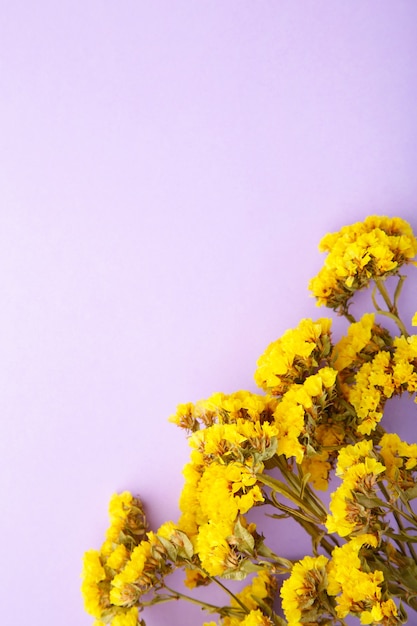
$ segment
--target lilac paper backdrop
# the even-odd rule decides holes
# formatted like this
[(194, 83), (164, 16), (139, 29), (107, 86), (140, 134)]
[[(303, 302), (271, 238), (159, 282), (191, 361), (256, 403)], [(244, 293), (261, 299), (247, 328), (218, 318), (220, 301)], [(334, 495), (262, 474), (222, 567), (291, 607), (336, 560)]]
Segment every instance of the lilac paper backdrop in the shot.
[[(219, 390), (253, 389), (254, 363), (267, 344), (302, 317), (323, 315), (306, 292), (308, 280), (322, 265), (316, 246), (324, 233), (373, 213), (403, 216), (417, 229), (417, 122), (416, 39), (417, 5), (413, 0), (229, 2), (142, 1), (16, 2), (3, 6), (0, 24), (1, 337), (1, 451), (2, 617), (4, 624), (87, 626), (94, 621), (84, 614), (79, 589), (82, 552), (100, 546), (107, 523), (107, 502), (113, 491), (128, 489), (142, 494), (153, 526), (178, 515), (177, 501), (182, 482), (180, 470), (189, 455), (183, 434), (166, 421), (179, 402), (195, 401)], [(159, 607), (145, 616), (149, 626), (199, 624), (205, 620), (198, 610), (179, 605)], [(286, 556), (301, 556), (293, 529), (287, 527), (280, 538)], [(410, 316), (416, 309), (415, 285), (403, 296), (404, 311)], [(416, 430), (409, 420), (404, 433), (412, 440)]]

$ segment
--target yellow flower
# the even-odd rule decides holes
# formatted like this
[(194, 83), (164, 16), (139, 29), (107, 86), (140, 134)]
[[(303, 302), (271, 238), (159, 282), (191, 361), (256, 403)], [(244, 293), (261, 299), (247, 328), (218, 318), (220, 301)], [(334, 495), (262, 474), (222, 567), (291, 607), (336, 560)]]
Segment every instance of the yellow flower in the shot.
[(313, 435), (313, 431), (318, 423), (321, 415), (325, 413), (326, 401), (335, 383), (337, 371), (329, 367), (322, 367), (317, 373), (307, 377), (302, 384), (294, 384), (287, 390), (278, 403), (274, 413), (275, 424), (277, 428), (278, 448), (278, 454), (282, 454), (289, 458), (294, 456), (297, 463), (302, 464), (305, 453), (305, 443), (301, 440), (308, 430), (307, 423), (309, 423), (309, 434)]
[(368, 499), (376, 496), (375, 492), (378, 476), (385, 471), (385, 466), (376, 459), (372, 451), (372, 441), (363, 441), (351, 446), (347, 446), (340, 451), (336, 474), (343, 478), (343, 482), (331, 495), (330, 509), (331, 513), (327, 518), (326, 524), (328, 532), (332, 533), (336, 532), (339, 536), (343, 537), (355, 532), (363, 532), (372, 529), (373, 524), (378, 522), (379, 511), (376, 506), (374, 511), (372, 506), (364, 506), (355, 494), (366, 495)]
[(103, 612), (109, 605), (108, 598), (104, 595), (102, 590), (97, 583), (94, 583), (88, 580), (83, 580), (81, 587), (81, 590), (84, 602), (85, 611), (92, 616), (98, 619), (102, 617)]
[(325, 388), (328, 389), (335, 385), (337, 374), (337, 370), (330, 367), (323, 367), (317, 372), (316, 376), (320, 377)]
[[(111, 603), (117, 606), (132, 606), (137, 600), (143, 589), (152, 585), (152, 579), (145, 574), (145, 568), (147, 561), (151, 555), (151, 544), (145, 540), (135, 547), (130, 556), (129, 560), (121, 571), (115, 575), (111, 583), (110, 597)], [(141, 581), (139, 585), (137, 581)]]
[(273, 622), (258, 609), (251, 611), (241, 622), (241, 626), (273, 626)]
[(375, 428), (377, 424), (381, 419), (383, 414), (382, 409), (386, 399), (392, 396), (395, 391), (395, 385), (392, 376), (390, 357), (389, 352), (383, 351), (376, 354), (372, 361), (364, 363), (359, 370), (355, 377), (355, 383), (349, 392), (349, 400), (354, 407), (360, 420), (357, 429), (359, 434), (370, 434)]
[(413, 326), (417, 326), (417, 311), (413, 316), (411, 322)]
[(417, 335), (412, 335), (407, 338), (403, 336), (394, 338), (394, 342), (395, 350), (394, 357), (394, 361), (397, 362), (403, 361), (408, 362), (413, 362), (417, 357)]
[(189, 442), (191, 446), (203, 452), (205, 456), (211, 457), (216, 456), (220, 457), (231, 452), (234, 448), (238, 448), (247, 439), (237, 431), (235, 424), (215, 424), (209, 428), (197, 431), (192, 435)]
[(311, 482), (314, 488), (325, 491), (328, 487), (329, 473), (331, 465), (328, 461), (329, 455), (325, 450), (323, 452), (304, 458), (302, 463), (302, 467), (304, 474), (310, 474), (309, 482)]
[(83, 565), (82, 578), (91, 582), (96, 583), (105, 579), (106, 577), (105, 571), (100, 559), (100, 555), (98, 551), (94, 550), (89, 550), (84, 554)]
[(298, 463), (301, 463), (304, 457), (304, 448), (299, 439), (300, 435), (304, 432), (305, 426), (304, 420), (305, 412), (303, 406), (297, 402), (297, 395), (291, 390), (285, 394), (285, 395), (275, 411), (274, 416), (278, 431), (278, 453), (285, 455), (288, 459), (293, 455)]
[(107, 559), (106, 564), (109, 567), (115, 570), (120, 570), (125, 564), (128, 558), (128, 552), (124, 544), (119, 544)]
[(158, 529), (156, 534), (161, 537), (170, 540), (173, 538), (177, 529), (177, 525), (172, 521), (167, 521), (162, 524)]
[(338, 232), (326, 235), (320, 243), (319, 250), (328, 253), (323, 269), (310, 282), (310, 288), (317, 300), (318, 305), (325, 305), (341, 313), (347, 313), (348, 303), (355, 291), (367, 287), (371, 279), (397, 274), (399, 269), (403, 264), (411, 262), (417, 252), (417, 241), (410, 226), (406, 221), (396, 218), (370, 216), (363, 221), (344, 227)]
[(397, 434), (385, 433), (380, 442), (382, 458), (386, 467), (386, 474), (391, 484), (390, 487), (396, 494), (398, 487), (405, 489), (415, 484), (415, 478), (410, 473), (417, 468), (417, 444), (409, 444), (401, 440)]
[(324, 611), (320, 604), (320, 591), (326, 586), (327, 576), (327, 569), (328, 559), (322, 555), (318, 557), (307, 556), (293, 566), (290, 577), (283, 582), (280, 592), (282, 600), (282, 606), (289, 626), (298, 626), (303, 617), (303, 613), (308, 614), (315, 608), (318, 614)]
[(321, 395), (323, 386), (323, 382), (321, 377), (317, 374), (307, 377), (304, 383), (304, 389), (310, 397)]
[(133, 500), (133, 497), (131, 493), (127, 491), (120, 494), (114, 494), (111, 498), (109, 505), (109, 509), (110, 519), (112, 521), (126, 518)]
[(375, 314), (371, 313), (366, 313), (358, 322), (353, 323), (349, 326), (347, 336), (342, 337), (338, 343), (334, 347), (333, 353), (335, 357), (334, 366), (339, 372), (348, 367), (358, 358), (359, 354), (371, 340), (375, 318)]
[(231, 394), (217, 393), (204, 400), (198, 401), (195, 405), (191, 403), (183, 404), (179, 405), (175, 414), (170, 416), (169, 420), (179, 426), (193, 432), (198, 431), (201, 427), (208, 428), (215, 424), (227, 424), (234, 423), (240, 419), (249, 419), (255, 422), (260, 420), (273, 411), (276, 403), (275, 399), (250, 392), (242, 390)]
[(208, 584), (210, 582), (210, 578), (203, 574), (200, 570), (187, 568), (185, 570), (186, 577), (184, 581), (185, 586), (191, 589), (199, 586)]
[(137, 626), (138, 614), (138, 607), (133, 607), (124, 613), (120, 613), (114, 617), (111, 623), (111, 626)]
[(227, 540), (233, 533), (233, 526), (229, 523), (222, 521), (214, 522), (210, 521), (205, 524), (200, 526), (196, 542), (196, 549), (202, 565), (209, 575), (214, 576), (222, 575), (226, 570), (236, 568), (239, 563), (238, 559)]
[(341, 449), (339, 453), (336, 471), (336, 476), (344, 477), (348, 470), (359, 463), (363, 463), (365, 459), (367, 459), (373, 449), (373, 442), (370, 440), (365, 440), (359, 442), (354, 445), (348, 445)]
[(184, 429), (192, 431), (196, 430), (198, 427), (198, 425), (195, 414), (195, 408), (193, 403), (188, 403), (184, 404), (180, 404), (177, 406), (176, 413), (169, 417), (169, 421)]
[(392, 599), (388, 599), (388, 600), (380, 602), (378, 601), (373, 604), (371, 610), (363, 611), (360, 616), (360, 620), (361, 624), (371, 624), (375, 623), (378, 624), (383, 622), (387, 624), (385, 618), (396, 617), (398, 613), (397, 607)]
[(322, 318), (316, 321), (309, 319), (302, 319), (297, 327), (286, 331), (281, 338), (270, 344), (262, 356), (258, 360), (255, 378), (257, 385), (274, 395), (281, 395), (287, 391), (292, 384), (302, 382), (308, 376), (314, 373), (318, 365), (330, 352), (330, 334), (331, 320), (327, 318)]
[(328, 567), (328, 580), (327, 591), (329, 595), (336, 596), (336, 614), (342, 619), (351, 613), (359, 617), (362, 624), (392, 623), (383, 619), (397, 615), (397, 608), (391, 599), (382, 599), (382, 585), (384, 581), (384, 575), (380, 570), (370, 571), (366, 565), (366, 570), (362, 568), (361, 552), (368, 546), (375, 548), (379, 545), (376, 536), (369, 534), (365, 534), (353, 538), (347, 543), (340, 547), (336, 547), (333, 551), (331, 560)]
[(266, 605), (272, 602), (276, 588), (276, 581), (268, 570), (265, 569), (258, 572), (251, 582), (239, 592), (237, 592), (231, 602), (231, 607), (240, 607), (239, 601), (244, 604), (247, 609), (252, 610), (258, 609), (260, 602), (265, 601)]
[(98, 619), (102, 617), (103, 612), (109, 605), (108, 593), (104, 585), (99, 584), (106, 579), (105, 571), (100, 558), (100, 554), (95, 550), (89, 550), (84, 555), (83, 563), (81, 592), (84, 600), (84, 607), (87, 613)]
[(199, 502), (202, 514), (208, 520), (226, 520), (231, 523), (235, 521), (238, 513), (245, 513), (256, 504), (264, 500), (260, 489), (256, 482), (256, 477), (247, 467), (236, 461), (227, 465), (213, 464), (207, 467), (199, 483)]

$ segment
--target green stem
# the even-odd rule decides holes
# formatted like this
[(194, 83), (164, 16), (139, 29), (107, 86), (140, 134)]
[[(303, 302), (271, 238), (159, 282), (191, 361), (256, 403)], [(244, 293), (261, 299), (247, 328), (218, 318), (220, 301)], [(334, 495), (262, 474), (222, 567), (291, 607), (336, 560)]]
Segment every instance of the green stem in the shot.
[(397, 309), (397, 304), (399, 297), (400, 296), (403, 284), (407, 276), (401, 275), (400, 274), (399, 279), (394, 294), (394, 305)]
[(304, 521), (312, 523), (317, 523), (317, 519), (312, 517), (298, 509), (294, 509), (278, 501), (273, 491), (271, 494), (271, 499), (267, 499), (265, 503), (269, 504), (295, 518), (304, 520)]
[(257, 480), (261, 483), (271, 488), (273, 492), (278, 493), (290, 500), (299, 507), (302, 511), (306, 511), (320, 524), (324, 523), (323, 517), (319, 517), (314, 509), (306, 499), (301, 498), (298, 494), (293, 492), (285, 483), (274, 478), (263, 474), (257, 474)]
[(345, 311), (344, 313), (343, 311), (343, 315), (352, 325), (352, 323), (356, 323), (356, 319), (352, 314), (347, 311)]
[(392, 303), (388, 292), (385, 287), (384, 281), (383, 280), (379, 278), (375, 278), (374, 280), (377, 287), (384, 300), (385, 303), (390, 313), (397, 314), (397, 310), (393, 303)]
[[(321, 545), (330, 556), (335, 546), (330, 544), (325, 534), (319, 530), (316, 520), (313, 520), (301, 512), (279, 502), (275, 496), (274, 492), (271, 492), (271, 499), (267, 501), (277, 509), (283, 511), (293, 518), (297, 523), (303, 527), (306, 532), (310, 535), (313, 541), (313, 547), (316, 551), (318, 545)], [(328, 537), (334, 541), (335, 541), (333, 537)], [(335, 543), (337, 546), (337, 541)]]
[[(408, 521), (415, 527), (417, 526), (417, 518), (410, 504), (406, 499), (402, 499), (402, 502), (408, 512), (408, 514), (400, 508), (399, 513)], [(407, 542), (408, 547), (411, 555), (417, 566), (417, 555), (414, 547), (411, 542)]]
[[(386, 500), (391, 509), (399, 529), (404, 532), (404, 528), (402, 522), (397, 510), (394, 509), (391, 505), (389, 494), (385, 486), (381, 481), (379, 485), (380, 489)], [(394, 539), (399, 549), (404, 556), (406, 555), (405, 546), (404, 548), (403, 542), (397, 539)]]
[[(165, 585), (164, 587), (171, 595), (166, 598), (166, 601), (171, 600), (177, 600), (181, 599), (192, 603), (201, 606), (205, 610), (211, 612), (220, 613), (225, 611), (222, 608), (217, 606), (210, 603), (205, 602), (193, 597), (175, 590)], [(234, 609), (233, 607), (227, 607), (227, 610), (230, 615), (241, 615), (242, 611), (238, 609)]]
[[(307, 493), (307, 500), (311, 502), (317, 512), (317, 515), (322, 521), (323, 524), (327, 518), (328, 512), (324, 506), (322, 502), (312, 490), (310, 484), (304, 480), (302, 484), (304, 492), (303, 495)], [(297, 465), (298, 470), (299, 474), (299, 480), (301, 480), (303, 476), (301, 465)]]
[(241, 600), (229, 589), (219, 580), (215, 577), (210, 576), (210, 579), (224, 590), (245, 612), (247, 615), (250, 611), (249, 610)]
[[(301, 507), (307, 505), (307, 509), (322, 523), (327, 517), (327, 512), (322, 503), (312, 491), (308, 483), (303, 483), (301, 478), (288, 468), (286, 461), (282, 456), (275, 455), (276, 459), (276, 465), (280, 470), (282, 475), (293, 489), (295, 494), (302, 503)], [(297, 466), (300, 475), (301, 470), (300, 466)], [(303, 496), (307, 494), (307, 499)]]
[(406, 500), (405, 505), (413, 521), (414, 526), (416, 526), (417, 524), (417, 518), (414, 511), (410, 505), (408, 501), (407, 502)]
[(417, 565), (417, 554), (412, 543), (411, 542), (407, 542), (407, 546), (411, 556), (413, 559), (415, 564)]
[(403, 510), (397, 507), (392, 503), (391, 504), (391, 508), (393, 512), (396, 512), (406, 519), (409, 522), (413, 525), (416, 526), (416, 517), (414, 513), (410, 507), (406, 507), (409, 511), (410, 515), (408, 514)]
[(377, 305), (374, 296), (372, 299), (377, 312), (391, 318), (395, 322), (401, 333), (406, 337), (410, 336), (398, 313), (397, 302), (402, 285), (405, 277), (400, 277), (400, 281), (395, 292), (394, 302), (392, 302), (389, 294), (385, 286), (384, 281), (380, 278), (374, 278), (375, 284), (387, 307), (388, 311), (384, 311)]

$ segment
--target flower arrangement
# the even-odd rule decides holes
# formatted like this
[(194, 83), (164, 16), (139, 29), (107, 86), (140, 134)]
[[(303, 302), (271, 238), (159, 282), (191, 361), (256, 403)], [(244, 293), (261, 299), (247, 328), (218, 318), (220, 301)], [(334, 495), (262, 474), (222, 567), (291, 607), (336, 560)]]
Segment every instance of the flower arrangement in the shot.
[[(95, 626), (144, 626), (143, 609), (161, 602), (181, 599), (193, 601), (218, 620), (205, 622), (205, 626), (344, 625), (346, 616), (355, 615), (362, 624), (394, 625), (407, 622), (406, 607), (417, 610), (417, 516), (412, 505), (417, 496), (417, 444), (402, 441), (397, 434), (386, 432), (381, 424), (387, 399), (403, 394), (414, 395), (417, 389), (417, 335), (410, 335), (398, 312), (398, 301), (405, 278), (400, 272), (403, 265), (416, 264), (417, 241), (409, 224), (400, 218), (373, 216), (323, 237), (319, 249), (327, 254), (324, 267), (309, 284), (318, 304), (327, 306), (350, 322), (346, 334), (336, 341), (331, 334), (331, 318), (305, 319), (267, 347), (257, 364), (255, 379), (263, 394), (240, 391), (227, 395), (219, 392), (204, 401), (179, 405), (170, 421), (188, 432), (192, 456), (183, 471), (185, 482), (180, 498), (181, 516), (177, 522), (168, 521), (155, 531), (149, 530), (141, 500), (127, 492), (113, 496), (110, 503), (110, 526), (101, 549), (88, 551), (84, 557), (82, 590), (86, 611), (96, 619)], [(281, 518), (292, 518), (311, 537), (311, 554), (296, 562), (274, 553), (249, 513), (262, 508), (279, 524)], [(355, 320), (350, 308), (355, 293), (370, 287), (374, 310)], [(214, 584), (225, 592), (225, 606), (212, 605), (196, 595), (198, 588)], [(176, 570), (184, 571), (187, 593), (172, 589), (169, 575)], [(228, 581), (248, 579), (249, 583), (238, 592), (231, 591)], [(319, 490), (327, 491), (333, 482), (329, 511), (319, 496)], [(395, 332), (376, 321), (385, 317), (390, 319)], [(417, 326), (417, 312), (411, 322)]]

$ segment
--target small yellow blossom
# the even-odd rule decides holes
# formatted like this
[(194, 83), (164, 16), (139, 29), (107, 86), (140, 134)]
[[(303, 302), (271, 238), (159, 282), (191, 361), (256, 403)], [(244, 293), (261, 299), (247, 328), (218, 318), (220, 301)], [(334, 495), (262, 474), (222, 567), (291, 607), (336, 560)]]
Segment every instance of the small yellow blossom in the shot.
[(126, 546), (123, 544), (119, 544), (112, 553), (108, 556), (106, 563), (107, 566), (115, 570), (120, 570), (126, 562), (128, 558), (128, 552)]
[(109, 505), (110, 522), (121, 519), (123, 520), (126, 518), (133, 500), (133, 497), (131, 493), (127, 491), (120, 494), (114, 494), (111, 498)]
[(194, 589), (196, 587), (208, 584), (210, 582), (210, 578), (201, 571), (196, 569), (185, 568), (186, 577), (184, 581), (185, 586), (190, 589)]
[(361, 434), (370, 434), (381, 419), (383, 414), (382, 410), (386, 399), (391, 397), (395, 390), (395, 385), (392, 377), (390, 356), (389, 352), (378, 352), (371, 361), (363, 364), (355, 377), (355, 384), (350, 391), (349, 395), (349, 399), (355, 409), (360, 420), (357, 431)]
[(411, 473), (417, 469), (417, 444), (409, 444), (401, 440), (397, 434), (391, 433), (385, 433), (380, 441), (381, 453), (386, 469), (386, 475), (390, 482), (390, 488), (394, 493), (398, 493), (398, 488), (407, 489), (415, 484), (415, 479)]
[(363, 440), (365, 441), (360, 441), (354, 445), (348, 445), (341, 449), (339, 453), (336, 471), (336, 476), (344, 477), (348, 470), (353, 466), (363, 462), (369, 457), (373, 448), (373, 444), (371, 440)]
[(336, 380), (337, 371), (329, 367), (322, 367), (317, 373), (307, 377), (302, 384), (294, 384), (287, 390), (278, 403), (274, 413), (275, 423), (277, 428), (278, 446), (278, 453), (284, 455), (288, 458), (294, 456), (297, 463), (302, 464), (305, 454), (305, 446), (301, 439), (307, 434), (307, 421), (317, 423), (320, 415), (325, 409), (326, 399)]
[(322, 555), (318, 557), (307, 556), (293, 566), (290, 577), (284, 581), (280, 591), (284, 612), (289, 626), (298, 626), (301, 621), (304, 613), (309, 613), (314, 607), (319, 615), (324, 609), (320, 605), (320, 591), (326, 586), (327, 576), (327, 569), (328, 559)]
[(104, 611), (108, 608), (109, 604), (108, 594), (104, 586), (99, 584), (106, 579), (106, 574), (100, 558), (100, 554), (95, 550), (89, 550), (84, 554), (82, 575), (82, 582), (81, 589), (84, 601), (84, 607), (87, 613), (98, 619), (102, 617)]
[(197, 431), (202, 427), (207, 428), (215, 424), (226, 424), (235, 423), (240, 419), (249, 420), (255, 422), (262, 420), (270, 414), (274, 409), (277, 401), (273, 398), (242, 390), (231, 394), (216, 393), (204, 400), (200, 400), (195, 404), (190, 403), (178, 405), (176, 413), (169, 418), (170, 421), (183, 428), (193, 432)]
[(311, 482), (314, 488), (324, 491), (328, 488), (329, 474), (331, 467), (331, 465), (328, 460), (330, 455), (325, 451), (308, 457), (303, 458), (302, 467), (304, 474), (310, 474), (309, 482)]
[(340, 371), (348, 367), (358, 358), (359, 354), (371, 340), (375, 318), (375, 314), (371, 313), (366, 313), (358, 322), (353, 323), (349, 326), (347, 336), (342, 337), (335, 345), (333, 351), (335, 360), (334, 365), (335, 369)]
[(386, 600), (382, 599), (382, 585), (385, 579), (381, 570), (367, 571), (362, 568), (361, 553), (366, 546), (377, 547), (378, 541), (375, 535), (369, 534), (364, 534), (353, 538), (347, 543), (340, 547), (336, 547), (333, 551), (331, 560), (328, 567), (328, 580), (327, 591), (329, 595), (336, 596), (336, 610), (338, 617), (342, 619), (350, 613), (358, 615), (362, 624), (376, 624), (382, 622), (383, 618), (397, 615), (397, 608), (391, 599)]
[(233, 534), (233, 525), (225, 521), (220, 521), (216, 522), (210, 521), (199, 527), (199, 531), (196, 540), (196, 551), (200, 559), (202, 566), (210, 576), (220, 576), (228, 570), (237, 568), (239, 564), (239, 558), (227, 541), (229, 537)]
[(105, 579), (106, 577), (105, 571), (101, 561), (99, 552), (95, 550), (88, 550), (84, 555), (82, 578), (95, 583)]
[(372, 441), (362, 441), (353, 446), (348, 446), (340, 452), (336, 474), (343, 478), (343, 482), (331, 495), (330, 509), (331, 513), (327, 518), (326, 524), (328, 532), (337, 534), (342, 537), (349, 535), (354, 532), (369, 532), (379, 520), (379, 509), (370, 505), (366, 506), (360, 501), (360, 496), (365, 495), (370, 500), (376, 497), (376, 489), (378, 477), (385, 472), (385, 466), (376, 459), (372, 451)]
[(273, 626), (273, 622), (267, 616), (262, 613), (260, 609), (256, 609), (249, 612), (249, 613), (241, 622), (241, 626)]
[(112, 621), (111, 626), (137, 626), (138, 614), (138, 607), (133, 607), (124, 613), (120, 613), (115, 616)]

